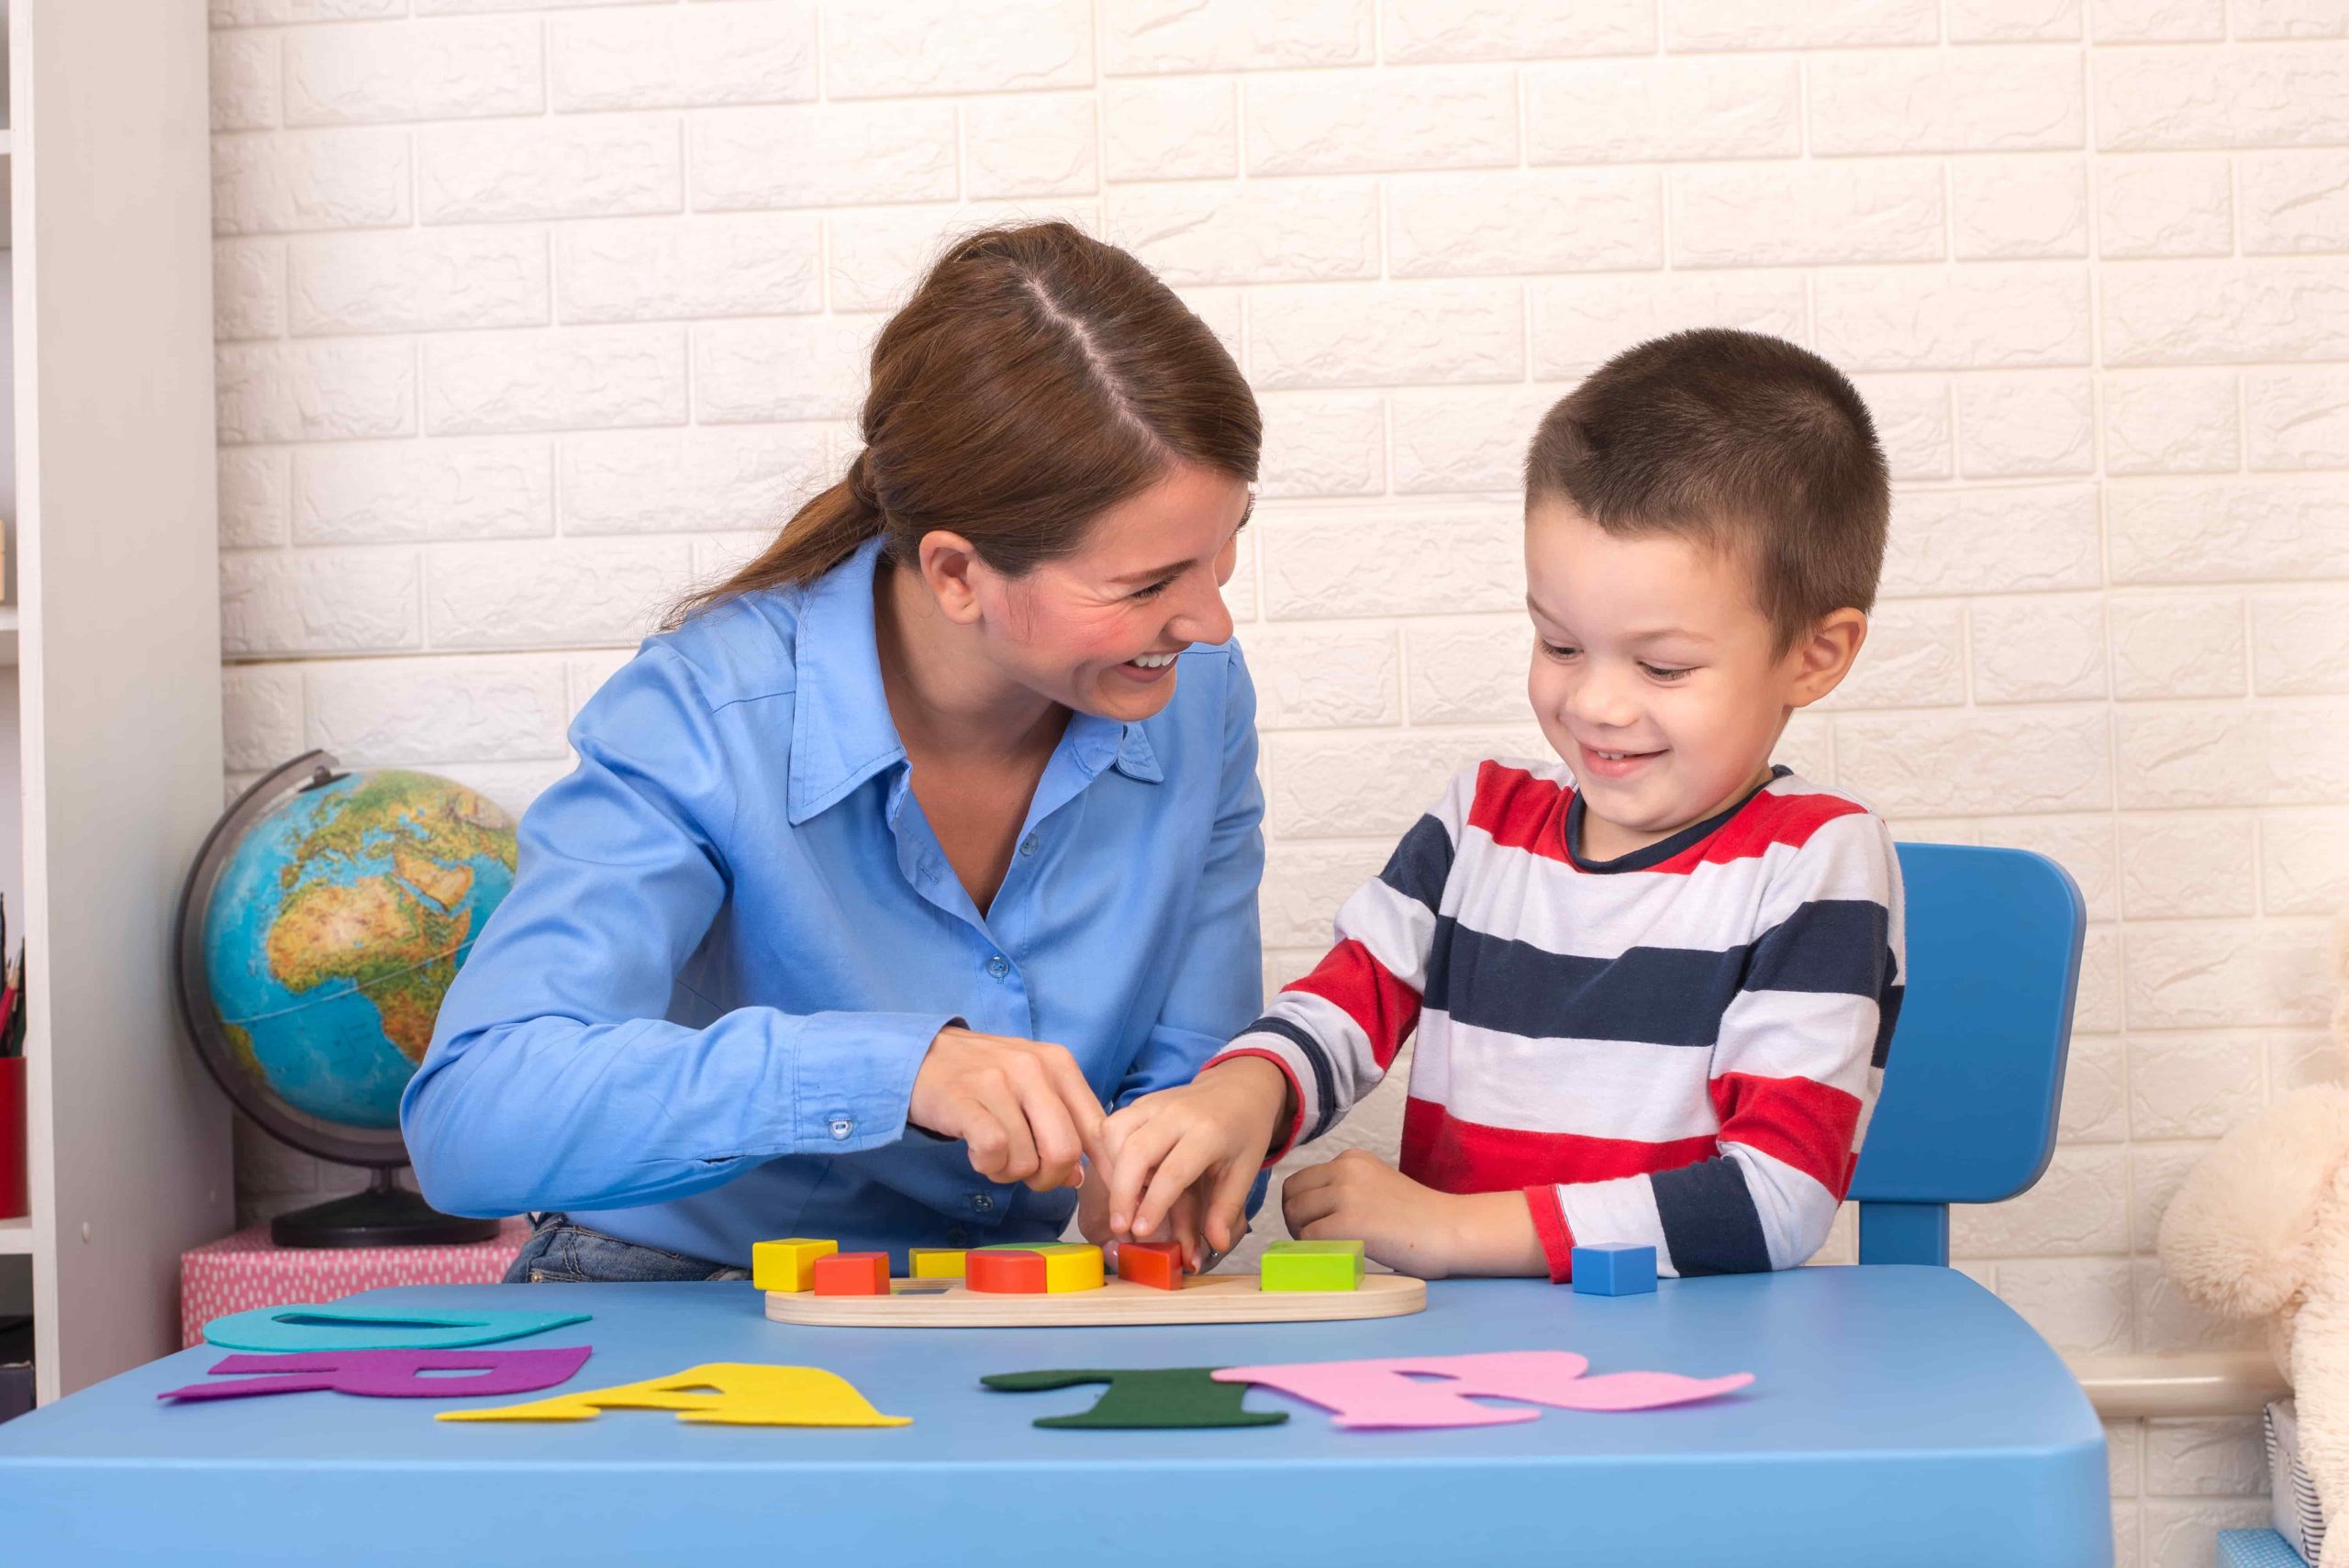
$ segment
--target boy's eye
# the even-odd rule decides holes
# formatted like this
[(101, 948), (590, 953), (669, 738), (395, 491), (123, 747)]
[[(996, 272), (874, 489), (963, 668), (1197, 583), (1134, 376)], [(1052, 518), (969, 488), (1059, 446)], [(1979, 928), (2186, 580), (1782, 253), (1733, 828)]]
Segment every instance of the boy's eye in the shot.
[(1580, 651), (1575, 646), (1553, 643), (1543, 639), (1541, 645), (1545, 653), (1553, 658), (1562, 659), (1571, 658)]
[(1689, 673), (1689, 669), (1664, 667), (1642, 662), (1641, 668), (1653, 678), (1664, 682), (1676, 681)]

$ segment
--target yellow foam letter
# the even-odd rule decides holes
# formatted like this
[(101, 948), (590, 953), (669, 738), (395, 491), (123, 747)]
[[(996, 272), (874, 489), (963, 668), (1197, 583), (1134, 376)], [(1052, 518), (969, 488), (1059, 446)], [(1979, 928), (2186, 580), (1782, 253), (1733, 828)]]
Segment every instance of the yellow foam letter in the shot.
[(680, 1421), (699, 1424), (824, 1427), (892, 1427), (910, 1424), (910, 1418), (880, 1415), (851, 1383), (821, 1368), (747, 1363), (707, 1363), (662, 1378), (491, 1409), (439, 1411), (436, 1419), (461, 1421), (573, 1421), (593, 1419), (604, 1409), (664, 1409), (677, 1412)]

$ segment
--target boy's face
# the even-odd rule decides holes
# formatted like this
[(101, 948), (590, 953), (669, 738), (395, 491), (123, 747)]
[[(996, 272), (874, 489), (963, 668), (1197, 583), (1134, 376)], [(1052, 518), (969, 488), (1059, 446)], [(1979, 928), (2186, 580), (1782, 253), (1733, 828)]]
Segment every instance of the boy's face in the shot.
[(1615, 537), (1587, 520), (1569, 501), (1544, 498), (1530, 506), (1525, 538), (1529, 607), (1535, 631), (1528, 693), (1547, 740), (1574, 773), (1586, 802), (1584, 855), (1602, 861), (1631, 852), (1720, 811), (1767, 778), (1769, 756), (1791, 711), (1822, 696), (1842, 678), (1865, 634), (1865, 619), (1857, 610), (1838, 610), (1782, 655), (1754, 596), (1749, 569), (1738, 559), (1669, 535)]

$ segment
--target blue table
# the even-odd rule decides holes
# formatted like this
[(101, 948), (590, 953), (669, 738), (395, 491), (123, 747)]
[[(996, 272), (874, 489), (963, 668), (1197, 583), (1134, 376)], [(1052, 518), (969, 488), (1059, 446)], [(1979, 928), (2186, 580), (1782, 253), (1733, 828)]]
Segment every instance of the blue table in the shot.
[[(1652, 1296), (1600, 1299), (1531, 1281), (1438, 1283), (1424, 1315), (1368, 1322), (1042, 1330), (865, 1330), (771, 1325), (749, 1284), (407, 1287), (352, 1298), (384, 1307), (559, 1307), (592, 1311), (594, 1321), (515, 1343), (596, 1346), (573, 1389), (610, 1386), (719, 1360), (811, 1364), (840, 1373), (909, 1429), (814, 1430), (691, 1428), (664, 1412), (617, 1411), (568, 1426), (436, 1423), (441, 1402), (307, 1394), (164, 1408), (155, 1392), (199, 1379), (219, 1351), (202, 1347), (171, 1356), (0, 1427), (0, 1560), (28, 1564), (308, 1564), (393, 1568), (518, 1562), (601, 1564), (1109, 1562), (1190, 1568), (1225, 1552), (1311, 1568), (1524, 1562), (2106, 1568), (2111, 1547), (2102, 1429), (2055, 1355), (2009, 1307), (1961, 1273), (1941, 1267), (1879, 1265), (1665, 1283)], [(981, 1373), (1065, 1367), (1214, 1365), (1522, 1349), (1569, 1349), (1589, 1356), (1593, 1371), (1753, 1372), (1753, 1388), (1708, 1405), (1628, 1415), (1546, 1411), (1529, 1423), (1443, 1432), (1341, 1432), (1318, 1409), (1256, 1389), (1249, 1407), (1293, 1411), (1282, 1427), (1173, 1432), (1041, 1431), (1035, 1418), (1088, 1408), (1099, 1387), (1015, 1395), (981, 1389)]]

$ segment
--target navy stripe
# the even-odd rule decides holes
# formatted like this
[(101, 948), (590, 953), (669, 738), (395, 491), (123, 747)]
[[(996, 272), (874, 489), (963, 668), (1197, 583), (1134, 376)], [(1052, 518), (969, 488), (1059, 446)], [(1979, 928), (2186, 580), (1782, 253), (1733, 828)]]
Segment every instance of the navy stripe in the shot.
[(1775, 990), (1846, 994), (1881, 1001), (1890, 964), (1886, 910), (1865, 901), (1807, 903), (1757, 942), (1720, 951), (1633, 945), (1615, 958), (1555, 953), (1525, 942), (1482, 932), (1440, 915), (1431, 946), (1423, 1006), (1446, 1012), (1456, 1022), (1531, 1038), (1558, 1036), (1707, 1047), (1718, 1040), (1722, 1015), (1741, 991)]
[(1423, 815), (1401, 840), (1380, 874), (1380, 880), (1394, 890), (1435, 912), (1439, 906), (1454, 857), (1454, 845), (1441, 821), (1433, 815)]
[(1681, 1277), (1768, 1271), (1771, 1265), (1762, 1225), (1740, 1163), (1730, 1158), (1718, 1158), (1653, 1174), (1650, 1179), (1672, 1263)]
[(1312, 1142), (1327, 1131), (1337, 1113), (1334, 1070), (1321, 1043), (1305, 1029), (1283, 1018), (1268, 1016), (1254, 1021), (1245, 1032), (1265, 1032), (1276, 1035), (1294, 1044), (1306, 1058), (1313, 1075), (1319, 1102), (1317, 1118), (1298, 1142)]
[(1745, 989), (1813, 993), (1835, 993), (1874, 997), (1880, 995), (1890, 970), (1889, 914), (1884, 905), (1869, 900), (1815, 900), (1805, 903), (1753, 941), (1743, 984)]
[(1725, 951), (1633, 947), (1616, 959), (1556, 954), (1523, 942), (1483, 933), (1440, 916), (1431, 949), (1423, 1007), (1446, 1012), (1457, 1023), (1531, 1038), (1560, 1036), (1692, 1046), (1713, 1045), (1725, 1007), (1735, 994), (1746, 954), (1742, 948)]
[(1905, 986), (1898, 984), (1887, 986), (1879, 1000), (1878, 1027), (1871, 1055), (1871, 1066), (1881, 1071), (1887, 1064), (1892, 1038), (1905, 994)]

